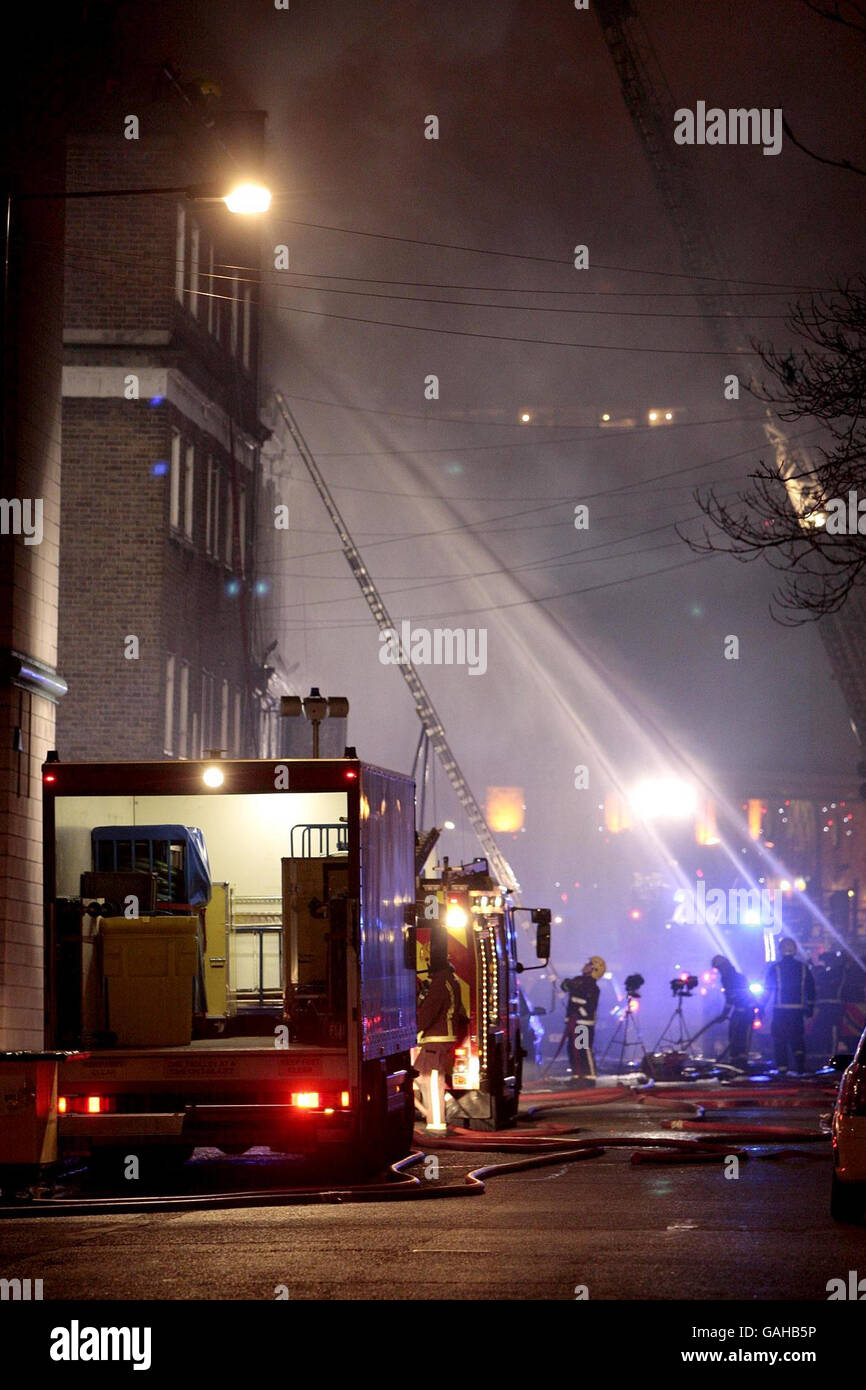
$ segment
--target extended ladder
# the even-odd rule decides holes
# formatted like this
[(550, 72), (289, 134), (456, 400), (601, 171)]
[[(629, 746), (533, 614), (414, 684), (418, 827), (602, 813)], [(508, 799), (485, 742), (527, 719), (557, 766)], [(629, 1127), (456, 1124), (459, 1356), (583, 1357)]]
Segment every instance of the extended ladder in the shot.
[[(415, 668), (400, 647), (401, 660), (397, 663), (411, 694), (424, 731), (442, 766), (475, 833), (494, 875), (502, 886), (513, 892), (519, 887), (514, 872), (497, 845), (479, 805), (448, 743), (442, 722)], [(393, 633), (397, 630), (355, 544), (294, 416), (281, 393), (276, 391), (275, 398), (281, 417), (335, 527), (346, 559), (380, 631)]]

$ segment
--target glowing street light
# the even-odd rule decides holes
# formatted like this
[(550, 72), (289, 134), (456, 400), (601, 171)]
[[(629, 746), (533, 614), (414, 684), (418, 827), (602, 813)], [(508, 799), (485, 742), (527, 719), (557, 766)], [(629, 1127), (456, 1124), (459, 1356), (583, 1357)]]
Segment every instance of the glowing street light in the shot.
[(265, 186), (255, 183), (249, 182), (238, 185), (222, 199), (229, 211), (239, 215), (251, 215), (264, 213), (269, 209), (271, 201), (271, 193)]

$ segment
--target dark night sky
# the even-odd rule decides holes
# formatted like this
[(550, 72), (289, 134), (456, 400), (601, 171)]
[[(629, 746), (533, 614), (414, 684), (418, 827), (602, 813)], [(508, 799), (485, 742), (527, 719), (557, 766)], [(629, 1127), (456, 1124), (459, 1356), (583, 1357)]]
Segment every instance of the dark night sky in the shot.
[[(779, 628), (767, 613), (773, 578), (764, 567), (715, 558), (632, 583), (614, 582), (694, 559), (669, 526), (696, 517), (692, 487), (712, 481), (729, 492), (766, 451), (755, 401), (723, 402), (721, 380), (730, 360), (700, 355), (714, 348), (680, 272), (678, 241), (662, 208), (595, 17), (559, 0), (301, 4), (280, 12), (263, 3), (160, 4), (142, 34), (140, 12), (128, 19), (129, 51), (144, 62), (169, 56), (186, 75), (214, 76), (232, 103), (268, 109), (270, 182), (279, 193), (263, 243), (290, 245), (292, 274), (272, 276), (264, 379), (286, 391), (396, 616), (488, 627), (489, 669), (484, 679), (442, 668), (422, 672), (477, 796), (493, 783), (526, 787), (528, 832), (507, 848), (526, 887), (541, 897), (551, 880), (578, 870), (593, 850), (596, 796), (572, 790), (571, 768), (584, 761), (599, 772), (605, 756), (628, 778), (652, 763), (653, 744), (630, 729), (615, 698), (571, 645), (569, 634), (714, 775), (750, 767), (849, 772), (857, 751), (816, 630)], [(862, 44), (790, 0), (640, 1), (639, 8), (678, 106), (780, 106), (800, 136), (826, 153), (866, 163), (862, 130), (851, 120), (862, 94)], [(365, 757), (407, 767), (418, 724), (398, 673), (379, 664), (377, 635), (314, 494), (287, 453), (293, 521), (283, 575), (274, 575), (271, 627), (299, 685), (350, 695), (352, 739)], [(862, 179), (817, 165), (788, 145), (776, 159), (753, 147), (689, 150), (717, 250), (734, 277), (817, 287), (863, 267)], [(529, 305), (605, 310), (601, 314), (448, 307), (297, 289), (301, 272), (471, 286), (464, 298)], [(679, 411), (675, 428), (601, 435), (597, 429), (519, 427), (522, 407), (638, 415), (657, 405)], [(566, 260), (576, 243), (589, 244), (592, 271), (299, 227), (305, 222)], [(491, 334), (560, 339), (596, 346), (558, 347), (477, 339), (340, 321), (335, 314)], [(567, 563), (427, 588), (424, 580), (543, 563), (565, 553)], [(607, 585), (548, 605), (558, 628), (532, 604), (486, 612), (498, 604)], [(460, 292), (342, 281), (344, 289), (459, 298)], [(787, 342), (782, 319), (750, 317), (745, 334)], [(741, 298), (754, 315), (783, 315), (789, 295)], [(477, 425), (445, 418), (479, 408), (502, 410), (501, 424)], [(574, 532), (572, 506), (590, 496), (590, 531)], [(725, 635), (740, 636), (740, 662), (722, 660)], [(424, 401), (423, 378), (440, 376), (440, 401)], [(439, 141), (422, 138), (426, 114), (440, 117)], [(476, 852), (470, 836), (458, 836), (456, 855)], [(621, 317), (622, 310), (690, 318)]]

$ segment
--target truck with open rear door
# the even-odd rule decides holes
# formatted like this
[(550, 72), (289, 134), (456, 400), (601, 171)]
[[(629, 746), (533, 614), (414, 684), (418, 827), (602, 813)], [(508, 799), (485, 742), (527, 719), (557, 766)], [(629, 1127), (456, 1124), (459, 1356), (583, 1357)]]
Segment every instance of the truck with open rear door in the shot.
[(413, 1123), (411, 1051), (416, 1042), (414, 943), (414, 785), (408, 778), (350, 758), (311, 760), (228, 760), (44, 765), (46, 1053), (0, 1055), (0, 1107), (19, 1121), (0, 1128), (0, 1183), (9, 1188), (27, 1169), (82, 1155), (121, 1177), (132, 1154), (146, 1171), (186, 1157), (199, 1145), (236, 1153), (255, 1146), (374, 1170), (410, 1151)]
[(497, 1130), (511, 1124), (517, 1116), (525, 1052), (521, 1033), (518, 979), (525, 968), (518, 960), (517, 914), (527, 912), (537, 926), (536, 955), (546, 960), (550, 953), (550, 911), (516, 906), (510, 893), (490, 875), (487, 859), (479, 858), (466, 865), (449, 866), (447, 858), (438, 877), (418, 876), (416, 951), (420, 1001), (430, 977), (431, 960), (447, 958), (454, 971), (469, 1024), (469, 1037), (457, 1044), (446, 1116), (453, 1123), (480, 1130)]

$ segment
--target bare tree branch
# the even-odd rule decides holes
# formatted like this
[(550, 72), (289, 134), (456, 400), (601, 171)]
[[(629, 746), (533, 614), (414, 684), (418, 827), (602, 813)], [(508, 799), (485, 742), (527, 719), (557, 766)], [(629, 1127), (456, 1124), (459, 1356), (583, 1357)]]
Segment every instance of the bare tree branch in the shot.
[(858, 19), (849, 19), (842, 16), (840, 0), (833, 0), (833, 3), (815, 3), (815, 0), (802, 0), (807, 9), (829, 21), (834, 22), (859, 33), (866, 39), (866, 10), (854, 0), (849, 0), (849, 8), (857, 15)]
[(783, 116), (782, 124), (784, 132), (789, 140), (810, 158), (817, 162), (846, 170), (862, 176), (866, 176), (866, 169), (857, 166), (847, 159), (835, 160), (818, 154), (807, 147), (795, 136), (787, 119)]
[(773, 600), (776, 620), (796, 625), (840, 610), (854, 589), (866, 588), (866, 277), (842, 282), (832, 294), (821, 294), (792, 307), (789, 325), (797, 348), (784, 350), (753, 342), (766, 376), (748, 388), (756, 398), (772, 405), (780, 421), (815, 421), (822, 440), (806, 463), (792, 451), (789, 458), (762, 463), (733, 501), (723, 500), (714, 489), (694, 496), (708, 523), (699, 537), (677, 532), (695, 553), (722, 551), (746, 562), (763, 557), (783, 577)]

